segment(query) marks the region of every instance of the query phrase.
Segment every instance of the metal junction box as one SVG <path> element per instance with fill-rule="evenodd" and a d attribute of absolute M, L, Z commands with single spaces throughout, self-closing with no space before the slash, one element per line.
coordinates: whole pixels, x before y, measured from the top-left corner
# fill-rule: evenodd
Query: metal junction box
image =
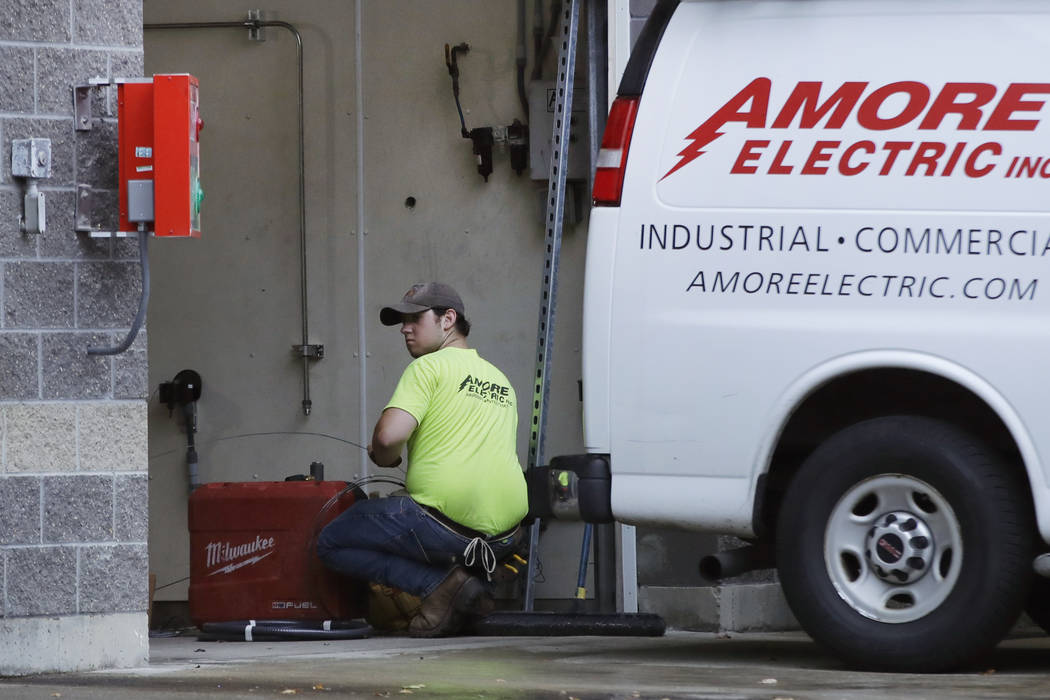
<path fill-rule="evenodd" d="M 535 180 L 547 180 L 550 174 L 551 150 L 551 136 L 553 129 L 556 84 L 552 82 L 533 81 L 529 84 L 528 93 L 529 100 L 530 166 L 530 177 Z M 570 143 L 566 176 L 567 180 L 587 180 L 589 176 L 589 142 L 588 138 L 587 93 L 584 88 L 574 88 L 573 95 L 570 128 Z"/>

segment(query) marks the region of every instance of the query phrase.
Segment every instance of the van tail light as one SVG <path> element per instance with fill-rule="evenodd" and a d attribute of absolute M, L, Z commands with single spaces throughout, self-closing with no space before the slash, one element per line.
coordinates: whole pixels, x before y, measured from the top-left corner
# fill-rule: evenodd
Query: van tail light
<path fill-rule="evenodd" d="M 617 97 L 613 103 L 607 121 L 597 159 L 592 196 L 594 206 L 620 206 L 625 170 L 639 99 L 638 97 Z"/>

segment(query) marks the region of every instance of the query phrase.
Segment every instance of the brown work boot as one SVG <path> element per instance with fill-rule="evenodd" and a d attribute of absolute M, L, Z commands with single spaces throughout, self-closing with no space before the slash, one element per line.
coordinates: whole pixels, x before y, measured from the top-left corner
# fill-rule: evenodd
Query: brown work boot
<path fill-rule="evenodd" d="M 437 637 L 451 635 L 459 630 L 463 622 L 463 613 L 474 614 L 485 614 L 486 601 L 491 602 L 486 593 L 481 581 L 467 572 L 464 568 L 456 566 L 435 590 L 423 600 L 419 611 L 409 624 L 409 634 L 414 637 Z"/>

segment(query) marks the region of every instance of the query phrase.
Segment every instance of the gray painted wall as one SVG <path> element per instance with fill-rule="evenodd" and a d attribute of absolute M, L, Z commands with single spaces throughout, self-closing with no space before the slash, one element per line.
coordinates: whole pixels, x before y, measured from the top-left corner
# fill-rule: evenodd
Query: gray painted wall
<path fill-rule="evenodd" d="M 114 357 L 87 357 L 88 345 L 114 345 L 124 338 L 135 312 L 141 287 L 137 248 L 133 241 L 93 240 L 73 231 L 75 184 L 89 184 L 100 203 L 94 224 L 100 229 L 115 229 L 117 181 L 115 95 L 108 87 L 96 91 L 94 128 L 80 133 L 73 129 L 72 87 L 91 78 L 141 74 L 141 0 L 9 0 L 0 5 L 0 349 L 0 573 L 0 675 L 144 663 L 146 659 L 147 555 L 146 344 L 144 334 L 127 354 Z M 22 211 L 23 182 L 11 176 L 11 140 L 23 138 L 50 138 L 53 175 L 40 183 L 47 199 L 47 231 L 40 235 L 22 234 L 17 221 Z"/>
<path fill-rule="evenodd" d="M 311 368 L 312 415 L 302 415 L 301 363 L 289 350 L 300 341 L 297 188 L 295 45 L 288 31 L 268 28 L 265 43 L 250 42 L 246 30 L 146 31 L 145 72 L 191 72 L 201 80 L 203 231 L 201 240 L 156 242 L 150 253 L 154 273 L 149 344 L 151 391 L 184 367 L 198 370 L 204 378 L 197 437 L 202 481 L 279 480 L 321 460 L 330 479 L 351 479 L 364 472 L 364 451 L 318 433 L 364 444 L 408 357 L 396 329 L 379 325 L 378 308 L 398 299 L 414 281 L 438 279 L 454 284 L 465 299 L 473 346 L 507 373 L 519 395 L 519 452 L 524 462 L 528 436 L 544 235 L 540 206 L 545 187 L 510 171 L 508 153 L 496 150 L 495 171 L 486 184 L 476 172 L 469 141 L 462 139 L 444 56 L 444 43 L 468 42 L 471 51 L 460 59 L 462 101 L 468 126 L 505 125 L 522 116 L 515 87 L 515 0 L 364 0 L 363 7 L 364 182 L 357 182 L 357 125 L 354 3 L 342 0 L 276 1 L 263 7 L 265 18 L 291 22 L 302 34 L 305 60 L 306 168 L 310 343 L 324 343 L 326 356 Z M 150 564 L 159 581 L 158 600 L 186 600 L 189 569 L 186 513 L 185 434 L 156 398 L 150 403 Z M 562 262 L 548 456 L 582 450 L 578 392 L 585 223 L 566 231 Z M 541 597 L 569 598 L 574 594 L 581 531 L 575 525 L 553 524 L 543 539 Z M 243 9 L 217 0 L 144 1 L 146 23 L 244 19 Z M 364 306 L 364 326 L 358 324 L 358 303 Z M 358 356 L 362 334 L 366 357 Z"/>

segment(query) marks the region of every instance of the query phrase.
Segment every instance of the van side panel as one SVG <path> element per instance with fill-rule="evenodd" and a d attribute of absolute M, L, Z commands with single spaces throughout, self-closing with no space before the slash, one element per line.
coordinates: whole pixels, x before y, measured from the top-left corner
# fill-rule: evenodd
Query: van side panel
<path fill-rule="evenodd" d="M 583 301 L 582 358 L 583 390 L 584 401 L 583 428 L 585 447 L 588 453 L 608 453 L 610 449 L 610 433 L 609 362 L 613 316 L 612 298 L 613 272 L 619 210 L 611 207 L 596 207 L 591 212 L 588 227 L 588 244 L 586 254 L 586 276 Z"/>
<path fill-rule="evenodd" d="M 641 97 L 620 209 L 595 212 L 589 242 L 585 316 L 585 400 L 596 399 L 599 413 L 588 417 L 588 446 L 609 447 L 613 477 L 612 509 L 618 518 L 749 534 L 755 478 L 767 468 L 769 435 L 787 420 L 781 398 L 826 362 L 859 353 L 886 350 L 934 359 L 964 370 L 995 391 L 1017 416 L 1011 428 L 1023 445 L 1044 539 L 1050 540 L 1045 453 L 1050 449 L 1050 434 L 1042 360 L 1050 350 L 1050 197 L 1050 75 L 1041 67 L 1050 50 L 1050 5 L 1038 2 L 969 2 L 933 2 L 682 1 L 664 34 Z"/>

